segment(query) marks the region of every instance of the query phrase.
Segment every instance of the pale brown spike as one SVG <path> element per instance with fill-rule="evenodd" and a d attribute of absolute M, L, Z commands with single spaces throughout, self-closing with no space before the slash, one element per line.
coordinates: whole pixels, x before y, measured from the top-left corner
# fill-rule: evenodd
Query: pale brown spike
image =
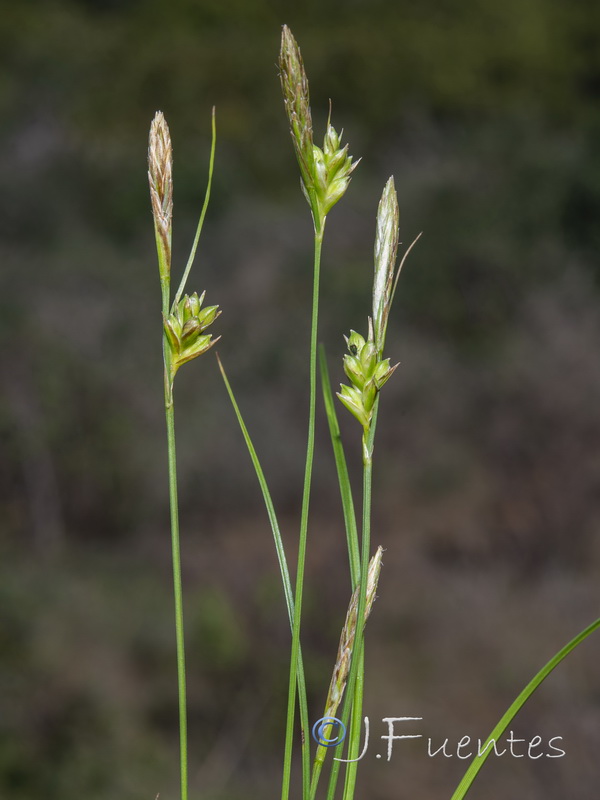
<path fill-rule="evenodd" d="M 337 656 L 328 693 L 324 717 L 334 716 L 341 701 L 349 673 L 352 653 L 357 626 L 357 619 L 360 585 L 355 588 L 350 601 L 340 639 Z M 382 561 L 383 549 L 380 545 L 370 561 L 367 574 L 366 601 L 363 624 L 365 624 L 370 614 L 375 597 Z"/>
<path fill-rule="evenodd" d="M 173 197 L 172 160 L 172 145 L 168 126 L 163 113 L 159 111 L 155 115 L 150 128 L 148 156 L 148 173 L 152 206 L 155 228 L 163 249 L 167 269 L 170 270 Z"/>

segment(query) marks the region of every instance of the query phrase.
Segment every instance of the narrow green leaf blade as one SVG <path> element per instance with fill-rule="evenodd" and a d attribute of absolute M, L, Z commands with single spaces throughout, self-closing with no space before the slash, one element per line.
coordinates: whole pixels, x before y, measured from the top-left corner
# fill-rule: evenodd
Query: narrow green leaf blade
<path fill-rule="evenodd" d="M 214 106 L 212 112 L 212 137 L 207 186 L 203 205 L 191 251 L 178 289 L 173 304 L 173 310 L 182 297 L 191 268 L 194 261 L 210 198 L 214 166 L 216 143 L 216 114 Z"/>
<path fill-rule="evenodd" d="M 279 526 L 276 514 L 268 486 L 259 460 L 228 379 L 220 358 L 217 353 L 218 365 L 247 447 L 262 493 L 272 531 L 280 569 L 290 624 L 293 622 L 294 602 L 293 595 L 287 562 Z"/>
<path fill-rule="evenodd" d="M 276 514 L 266 479 L 259 460 L 220 358 L 216 353 L 219 368 L 240 427 L 259 482 L 272 531 L 281 574 L 290 625 L 293 632 L 294 608 L 294 599 L 284 547 Z M 303 785 L 308 792 L 310 780 L 310 747 L 308 737 L 309 726 L 305 676 L 301 646 L 299 644 L 296 665 L 296 682 L 298 693 L 301 723 L 305 738 L 302 744 L 302 761 Z"/>
<path fill-rule="evenodd" d="M 522 691 L 501 718 L 486 740 L 481 750 L 484 750 L 483 754 L 474 758 L 450 800 L 462 800 L 466 795 L 479 771 L 493 748 L 484 749 L 493 740 L 497 740 L 502 734 L 524 704 L 545 679 L 564 659 L 572 651 L 592 633 L 600 627 L 600 617 L 580 633 L 556 654 L 536 675 Z"/>
<path fill-rule="evenodd" d="M 360 559 L 357 526 L 348 469 L 339 427 L 327 365 L 326 355 L 323 345 L 319 345 L 319 361 L 324 403 L 329 429 L 340 490 L 348 548 L 352 586 L 353 590 L 359 581 L 360 567 Z"/>

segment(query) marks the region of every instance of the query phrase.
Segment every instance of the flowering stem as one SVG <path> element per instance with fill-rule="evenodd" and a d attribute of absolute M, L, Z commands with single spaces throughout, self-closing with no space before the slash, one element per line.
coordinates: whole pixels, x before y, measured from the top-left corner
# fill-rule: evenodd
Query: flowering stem
<path fill-rule="evenodd" d="M 320 265 L 324 226 L 324 221 L 315 233 L 314 247 L 313 299 L 312 310 L 310 353 L 310 386 L 308 436 L 302 505 L 295 594 L 287 714 L 286 734 L 282 788 L 282 800 L 288 800 L 290 785 L 296 694 L 298 656 L 300 645 L 300 631 L 309 507 L 314 450 L 317 366 L 317 338 L 319 295 Z M 308 711 L 304 700 L 301 706 L 303 795 L 304 800 L 308 797 L 310 786 L 310 758 L 308 720 Z"/>
<path fill-rule="evenodd" d="M 184 639 L 181 568 L 179 536 L 178 506 L 176 464 L 174 415 L 174 407 L 172 399 L 169 404 L 166 394 L 166 414 L 168 446 L 169 483 L 173 572 L 177 659 L 179 711 L 180 749 L 181 794 L 181 800 L 187 800 L 188 795 L 187 762 L 187 721 L 186 698 L 186 681 Z"/>
<path fill-rule="evenodd" d="M 178 502 L 178 493 L 176 463 L 176 444 L 174 414 L 174 405 L 171 382 L 171 359 L 170 350 L 165 334 L 163 334 L 164 374 L 165 408 L 167 430 L 169 489 L 173 578 L 175 613 L 179 716 L 181 800 L 188 800 L 187 733 L 186 678 L 185 661 L 182 588 Z M 161 281 L 163 315 L 169 315 L 169 284 Z"/>
<path fill-rule="evenodd" d="M 364 647 L 363 626 L 358 625 L 354 642 L 352 658 L 341 719 L 346 726 L 350 723 L 347 758 L 352 759 L 359 757 L 359 751 L 364 683 Z M 372 417 L 367 436 L 363 435 L 363 494 L 361 560 L 359 576 L 360 583 L 359 604 L 357 619 L 363 618 L 366 601 L 366 580 L 362 580 L 362 575 L 367 575 L 369 559 L 371 506 L 372 494 L 372 458 L 378 413 L 379 395 L 374 404 Z M 344 800 L 351 800 L 354 792 L 358 762 L 347 764 L 344 792 Z M 331 771 L 326 800 L 334 800 L 341 762 L 334 759 Z M 334 758 L 342 758 L 343 742 L 335 748 Z"/>
<path fill-rule="evenodd" d="M 366 603 L 367 575 L 369 562 L 372 485 L 372 438 L 369 431 L 365 431 L 363 435 L 363 511 L 362 528 L 360 585 L 357 618 L 363 620 Z M 356 759 L 359 753 L 364 682 L 364 658 L 363 637 L 364 625 L 358 623 L 354 643 L 353 656 L 348 684 L 348 695 L 353 696 L 352 715 L 348 753 L 348 759 Z M 354 761 L 348 764 L 344 789 L 343 800 L 353 800 L 358 763 Z"/>

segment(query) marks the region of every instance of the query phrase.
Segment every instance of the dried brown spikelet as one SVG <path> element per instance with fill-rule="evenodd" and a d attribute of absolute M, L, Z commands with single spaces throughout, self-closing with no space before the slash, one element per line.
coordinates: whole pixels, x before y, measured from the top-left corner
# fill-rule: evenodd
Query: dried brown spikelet
<path fill-rule="evenodd" d="M 333 718 L 341 701 L 348 677 L 350 668 L 352 652 L 357 626 L 357 620 L 360 586 L 359 584 L 355 589 L 351 598 L 340 639 L 337 656 L 328 693 L 324 716 Z M 378 583 L 382 560 L 383 550 L 380 545 L 370 561 L 367 576 L 366 600 L 363 625 L 366 623 L 372 608 Z"/>
<path fill-rule="evenodd" d="M 148 174 L 152 206 L 157 242 L 164 259 L 164 269 L 170 273 L 171 259 L 172 212 L 173 207 L 172 148 L 169 129 L 163 113 L 159 111 L 155 115 L 150 128 L 148 156 Z"/>

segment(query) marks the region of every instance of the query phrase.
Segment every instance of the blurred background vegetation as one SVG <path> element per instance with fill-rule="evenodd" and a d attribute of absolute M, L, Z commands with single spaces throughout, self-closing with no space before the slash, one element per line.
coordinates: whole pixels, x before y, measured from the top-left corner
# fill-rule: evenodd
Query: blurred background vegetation
<path fill-rule="evenodd" d="M 383 396 L 376 460 L 374 542 L 386 548 L 378 601 L 369 624 L 366 701 L 374 742 L 363 762 L 358 791 L 372 800 L 449 798 L 466 763 L 427 755 L 423 739 L 397 746 L 392 762 L 375 761 L 382 716 L 423 716 L 421 732 L 437 741 L 484 735 L 533 673 L 598 612 L 600 485 L 600 6 L 592 0 L 419 0 L 308 0 L 295 10 L 275 0 L 128 0 L 32 0 L 3 4 L 0 16 L 0 213 L 2 369 L 0 519 L 0 795 L 15 800 L 148 800 L 177 797 L 177 716 L 162 396 L 160 301 L 145 164 L 148 126 L 158 107 L 168 116 L 175 147 L 175 264 L 184 264 L 206 185 L 211 105 L 217 105 L 218 142 L 214 196 L 190 289 L 207 289 L 207 301 L 222 305 L 220 350 L 270 479 L 292 561 L 297 531 L 307 407 L 308 306 L 311 288 L 311 225 L 287 131 L 276 68 L 281 23 L 289 24 L 300 43 L 310 81 L 317 136 L 333 100 L 333 121 L 362 162 L 342 203 L 330 214 L 324 254 L 321 330 L 335 384 L 341 379 L 342 332 L 365 328 L 369 304 L 375 211 L 383 183 L 394 172 L 399 193 L 403 242 L 425 232 L 404 270 L 388 339 L 388 355 L 403 363 Z M 268 525 L 246 453 L 211 354 L 182 371 L 177 381 L 193 796 L 213 800 L 276 796 L 281 768 L 289 634 Z M 500 759 L 487 765 L 472 797 L 588 800 L 597 790 L 600 731 L 599 641 L 591 640 L 547 682 L 512 728 L 519 737 L 563 735 L 567 757 L 558 760 Z M 310 534 L 305 641 L 312 718 L 321 713 L 349 593 L 342 522 L 325 425 L 321 417 Z M 358 433 L 352 420 L 342 420 L 358 487 Z"/>

